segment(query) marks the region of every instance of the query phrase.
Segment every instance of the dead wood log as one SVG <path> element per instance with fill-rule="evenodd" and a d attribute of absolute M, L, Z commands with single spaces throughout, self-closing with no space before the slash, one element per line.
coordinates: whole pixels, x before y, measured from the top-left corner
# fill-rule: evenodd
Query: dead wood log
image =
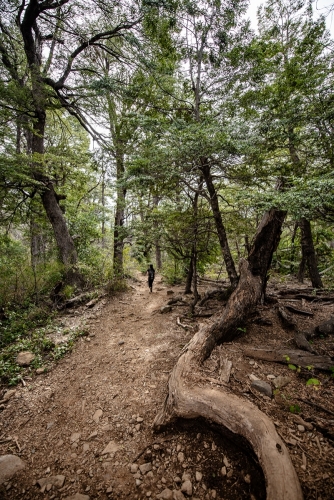
<path fill-rule="evenodd" d="M 294 313 L 306 316 L 314 317 L 314 313 L 309 311 L 296 308 L 293 306 L 288 304 L 284 304 L 284 307 L 290 311 Z"/>
<path fill-rule="evenodd" d="M 266 348 L 249 348 L 244 351 L 244 356 L 246 356 L 266 361 L 277 362 L 285 364 L 291 364 L 307 368 L 308 366 L 312 366 L 314 368 L 325 371 L 331 371 L 331 367 L 333 366 L 333 359 L 329 356 L 324 356 L 316 355 L 300 350 L 296 350 L 285 348 L 276 349 Z"/>
<path fill-rule="evenodd" d="M 278 309 L 279 314 L 282 320 L 284 325 L 288 328 L 293 329 L 295 329 L 297 326 L 295 319 L 293 317 L 284 307 L 280 306 Z"/>
<path fill-rule="evenodd" d="M 210 354 L 217 343 L 223 339 L 227 340 L 235 336 L 237 328 L 254 308 L 262 296 L 263 290 L 262 280 L 260 276 L 254 276 L 247 261 L 242 260 L 240 264 L 240 278 L 238 286 L 232 294 L 223 313 L 212 326 L 203 328 L 196 333 L 185 349 L 171 373 L 169 381 L 169 391 L 163 409 L 155 418 L 154 427 L 157 430 L 167 425 L 179 417 L 186 418 L 203 417 L 215 422 L 244 437 L 250 442 L 256 454 L 263 469 L 267 486 L 267 500 L 299 500 L 303 498 L 299 482 L 286 447 L 276 431 L 273 422 L 253 404 L 225 391 L 222 387 L 218 389 L 206 385 L 200 373 L 199 366 Z"/>

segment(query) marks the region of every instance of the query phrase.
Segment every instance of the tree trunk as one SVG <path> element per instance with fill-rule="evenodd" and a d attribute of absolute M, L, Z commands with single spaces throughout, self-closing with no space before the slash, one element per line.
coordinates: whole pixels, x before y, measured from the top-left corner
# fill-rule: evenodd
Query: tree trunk
<path fill-rule="evenodd" d="M 192 286 L 193 274 L 193 251 L 192 254 L 189 264 L 189 267 L 186 280 L 186 284 L 184 293 L 186 294 L 190 294 L 192 293 L 191 284 Z"/>
<path fill-rule="evenodd" d="M 267 500 L 302 500 L 302 493 L 298 479 L 287 450 L 270 419 L 251 403 L 240 399 L 222 388 L 216 389 L 211 386 L 206 386 L 201 374 L 201 364 L 210 355 L 216 344 L 234 338 L 237 333 L 237 329 L 254 309 L 262 297 L 266 277 L 273 253 L 278 243 L 284 216 L 282 212 L 273 209 L 263 217 L 253 242 L 250 254 L 251 262 L 240 260 L 240 279 L 237 287 L 232 294 L 223 313 L 213 325 L 204 327 L 194 336 L 179 359 L 171 374 L 169 381 L 169 392 L 163 408 L 154 421 L 155 428 L 159 429 L 179 417 L 186 418 L 194 418 L 201 416 L 224 426 L 233 432 L 246 438 L 251 443 L 263 469 L 267 486 Z"/>
<path fill-rule="evenodd" d="M 302 254 L 307 265 L 311 281 L 314 288 L 322 288 L 323 286 L 321 278 L 318 269 L 317 265 L 317 261 L 314 247 L 313 242 L 311 227 L 310 221 L 305 218 L 301 218 L 300 222 L 301 232 L 301 238 Z"/>
<path fill-rule="evenodd" d="M 124 236 L 125 203 L 126 195 L 126 189 L 122 184 L 125 170 L 124 163 L 124 154 L 121 147 L 117 146 L 116 153 L 117 189 L 117 196 L 115 218 L 114 239 L 113 264 L 114 276 L 123 277 L 124 273 L 123 260 Z"/>
<path fill-rule="evenodd" d="M 38 163 L 33 164 L 33 178 L 44 185 L 41 195 L 42 203 L 48 218 L 51 223 L 54 233 L 61 261 L 66 267 L 70 268 L 76 265 L 77 261 L 77 253 L 61 209 L 59 205 L 57 196 L 52 182 L 41 170 Z M 44 135 L 46 115 L 44 111 L 35 112 L 38 118 L 34 125 L 32 140 L 32 155 L 37 155 L 38 160 L 42 162 L 44 151 Z"/>
<path fill-rule="evenodd" d="M 201 170 L 203 174 L 204 179 L 206 183 L 210 198 L 210 202 L 212 211 L 221 248 L 226 268 L 232 287 L 236 288 L 238 281 L 238 277 L 230 250 L 227 237 L 220 210 L 219 205 L 217 194 L 213 181 L 209 166 L 206 160 L 202 160 Z"/>

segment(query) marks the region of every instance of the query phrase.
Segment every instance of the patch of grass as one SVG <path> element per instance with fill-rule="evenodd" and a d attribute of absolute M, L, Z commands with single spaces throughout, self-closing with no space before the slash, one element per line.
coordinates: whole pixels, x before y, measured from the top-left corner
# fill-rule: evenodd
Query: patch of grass
<path fill-rule="evenodd" d="M 36 369 L 46 365 L 61 358 L 66 354 L 71 351 L 77 338 L 87 335 L 87 331 L 81 328 L 73 331 L 67 329 L 63 330 L 52 324 L 53 315 L 49 311 L 31 306 L 24 310 L 11 311 L 7 313 L 6 318 L 0 325 L 0 381 L 9 385 L 16 385 L 22 377 L 33 374 Z M 29 367 L 22 367 L 17 364 L 16 359 L 19 352 L 28 350 L 36 356 Z M 50 337 L 50 333 L 56 332 L 68 335 L 67 340 L 61 344 L 56 345 Z"/>

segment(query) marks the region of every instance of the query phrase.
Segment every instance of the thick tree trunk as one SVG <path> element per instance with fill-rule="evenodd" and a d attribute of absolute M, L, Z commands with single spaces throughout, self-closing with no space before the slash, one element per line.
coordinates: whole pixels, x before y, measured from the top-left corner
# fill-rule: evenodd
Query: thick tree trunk
<path fill-rule="evenodd" d="M 240 263 L 240 279 L 237 287 L 232 294 L 223 313 L 213 325 L 201 329 L 191 340 L 172 371 L 169 381 L 169 392 L 163 409 L 154 421 L 155 428 L 159 429 L 179 417 L 186 418 L 194 418 L 201 416 L 224 426 L 233 432 L 242 435 L 251 443 L 265 474 L 267 487 L 267 500 L 302 500 L 302 494 L 299 482 L 285 445 L 276 432 L 275 427 L 269 418 L 248 401 L 240 399 L 222 388 L 216 389 L 211 386 L 207 387 L 201 373 L 201 364 L 210 355 L 216 344 L 234 337 L 238 328 L 261 299 L 273 252 L 277 245 L 284 217 L 282 212 L 272 210 L 263 217 L 256 235 L 250 254 L 252 264 L 242 259 Z"/>
<path fill-rule="evenodd" d="M 301 234 L 301 238 L 302 254 L 305 261 L 307 265 L 311 281 L 314 288 L 322 288 L 323 286 L 322 282 L 317 265 L 317 260 L 313 242 L 311 227 L 310 221 L 305 218 L 301 218 L 300 222 Z"/>
<path fill-rule="evenodd" d="M 211 207 L 222 252 L 227 271 L 232 287 L 235 288 L 238 282 L 238 277 L 230 250 L 226 233 L 221 214 L 216 190 L 213 181 L 209 166 L 206 160 L 202 161 L 201 169 L 209 194 Z"/>
<path fill-rule="evenodd" d="M 286 212 L 275 209 L 272 209 L 265 213 L 259 225 L 256 233 L 249 253 L 248 260 L 252 274 L 261 278 L 264 294 L 267 281 L 267 274 L 271 264 L 273 254 L 277 247 L 280 239 L 281 229 L 286 213 Z"/>
<path fill-rule="evenodd" d="M 57 195 L 54 189 L 53 183 L 43 172 L 40 168 L 38 162 L 33 165 L 33 178 L 44 185 L 41 195 L 42 204 L 53 229 L 60 257 L 63 264 L 69 268 L 75 266 L 77 262 L 77 253 L 71 236 L 61 209 L 59 205 Z M 35 113 L 38 118 L 34 125 L 34 129 L 32 139 L 32 154 L 37 156 L 41 162 L 44 151 L 44 134 L 46 115 L 44 111 L 40 111 Z"/>
<path fill-rule="evenodd" d="M 124 227 L 125 211 L 126 190 L 122 183 L 125 171 L 124 164 L 124 155 L 122 149 L 116 149 L 116 159 L 117 181 L 118 184 L 117 189 L 117 196 L 115 218 L 114 237 L 113 260 L 113 264 L 114 276 L 119 277 L 123 277 L 124 273 L 123 262 L 124 234 L 123 231 Z"/>

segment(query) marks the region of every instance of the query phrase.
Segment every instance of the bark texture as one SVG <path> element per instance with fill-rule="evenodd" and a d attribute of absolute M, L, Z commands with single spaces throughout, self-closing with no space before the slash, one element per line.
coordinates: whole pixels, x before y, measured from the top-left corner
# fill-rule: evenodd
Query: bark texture
<path fill-rule="evenodd" d="M 311 281 L 314 288 L 322 288 L 323 286 L 322 282 L 317 265 L 317 260 L 315 251 L 314 247 L 312 234 L 310 221 L 305 218 L 300 219 L 301 236 L 302 258 L 307 265 Z"/>

